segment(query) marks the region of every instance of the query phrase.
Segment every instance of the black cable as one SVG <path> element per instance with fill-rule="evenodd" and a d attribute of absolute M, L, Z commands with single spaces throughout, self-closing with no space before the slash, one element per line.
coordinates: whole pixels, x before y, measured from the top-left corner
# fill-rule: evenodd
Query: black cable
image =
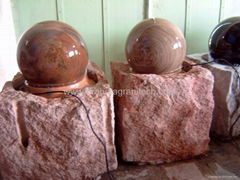
<path fill-rule="evenodd" d="M 183 69 L 184 67 L 188 67 L 191 66 L 189 67 L 196 66 L 197 66 L 209 64 L 215 62 L 213 61 L 209 61 L 205 63 L 203 63 L 189 64 L 183 65 Z"/>
<path fill-rule="evenodd" d="M 93 127 L 92 122 L 89 115 L 89 111 L 86 106 L 83 102 L 78 96 L 73 93 L 69 91 L 50 91 L 52 92 L 48 91 L 50 92 L 36 93 L 33 94 L 38 95 L 39 95 L 55 93 L 64 93 L 66 95 L 71 96 L 77 99 L 79 102 L 83 107 L 86 113 L 87 117 L 91 130 L 95 136 L 101 144 L 102 145 L 104 149 L 105 159 L 107 173 L 108 175 L 110 180 L 113 180 L 113 177 L 111 173 L 110 174 L 109 163 L 108 158 L 106 145 L 103 141 L 98 135 L 95 131 Z"/>
<path fill-rule="evenodd" d="M 102 145 L 104 149 L 105 157 L 106 167 L 108 175 L 109 176 L 110 180 L 113 180 L 113 178 L 110 172 L 109 165 L 109 163 L 108 158 L 106 145 L 100 137 L 98 136 L 93 127 L 92 124 L 89 114 L 89 111 L 86 106 L 83 102 L 78 96 L 73 93 L 69 91 L 66 91 L 65 94 L 68 95 L 69 95 L 76 98 L 80 103 L 82 105 L 83 105 L 85 111 L 87 115 L 87 118 L 89 122 L 90 127 L 93 133 L 98 140 Z"/>
<path fill-rule="evenodd" d="M 57 93 L 61 93 L 65 94 L 65 91 L 61 90 L 57 90 L 59 91 L 50 91 L 38 93 L 32 93 L 35 95 L 41 95 L 48 94 Z"/>
<path fill-rule="evenodd" d="M 209 61 L 207 62 L 201 63 L 197 63 L 193 64 L 187 63 L 182 65 L 182 70 L 185 70 L 183 69 L 189 68 L 195 66 L 201 66 L 209 64 L 215 62 L 213 61 Z"/>

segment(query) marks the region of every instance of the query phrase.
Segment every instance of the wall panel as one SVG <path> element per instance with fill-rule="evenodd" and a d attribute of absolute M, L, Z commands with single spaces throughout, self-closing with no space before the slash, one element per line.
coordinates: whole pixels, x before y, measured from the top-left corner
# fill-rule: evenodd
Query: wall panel
<path fill-rule="evenodd" d="M 221 21 L 229 17 L 236 16 L 240 16 L 240 9 L 239 11 L 240 5 L 240 0 L 220 0 L 222 1 L 221 6 L 220 19 Z"/>
<path fill-rule="evenodd" d="M 169 20 L 178 26 L 182 31 L 184 34 L 185 28 L 185 14 L 186 0 L 176 0 L 178 1 L 170 0 L 151 0 L 150 7 L 151 13 L 150 11 L 150 16 L 164 18 Z"/>
<path fill-rule="evenodd" d="M 110 66 L 110 61 L 119 60 L 125 60 L 125 42 L 129 32 L 135 25 L 143 19 L 143 0 L 103 0 L 104 28 L 104 42 L 105 64 L 105 71 L 109 78 L 111 73 Z"/>
<path fill-rule="evenodd" d="M 35 1 L 31 0 L 11 0 L 11 4 L 12 6 L 14 23 L 15 27 L 16 39 L 18 40 L 24 31 L 25 31 L 33 25 L 41 21 L 50 20 L 56 20 L 57 18 L 56 1 L 54 0 L 39 0 Z"/>
<path fill-rule="evenodd" d="M 219 18 L 220 4 L 221 6 L 220 0 L 203 0 L 199 1 L 195 0 L 187 0 L 186 27 L 186 36 L 188 51 L 187 49 L 188 54 L 204 52 L 208 51 L 208 41 L 210 34 L 215 26 L 218 24 Z"/>

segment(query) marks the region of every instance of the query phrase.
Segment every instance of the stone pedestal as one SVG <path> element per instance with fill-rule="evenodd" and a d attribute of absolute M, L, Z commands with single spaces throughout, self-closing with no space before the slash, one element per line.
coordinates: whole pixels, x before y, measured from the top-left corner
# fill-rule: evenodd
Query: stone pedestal
<path fill-rule="evenodd" d="M 100 174 L 106 172 L 105 156 L 103 147 L 92 132 L 84 109 L 74 97 L 67 96 L 62 98 L 48 99 L 20 91 L 14 90 L 12 82 L 7 82 L 0 95 L 0 167 L 1 175 L 5 180 L 26 179 L 45 179 L 49 180 L 64 179 L 72 180 L 89 179 L 94 178 Z M 111 88 L 104 78 L 104 74 L 93 64 L 88 68 L 88 73 L 89 77 L 98 82 L 93 86 L 87 87 L 80 91 L 75 91 L 76 95 L 81 99 L 89 110 L 89 114 L 95 131 L 106 144 L 110 170 L 117 169 L 117 161 L 114 140 L 114 118 L 113 95 Z"/>
<path fill-rule="evenodd" d="M 132 72 L 128 64 L 124 62 L 112 62 L 113 83 L 115 92 L 114 102 L 115 101 L 116 122 L 117 138 L 119 146 L 121 150 L 123 160 L 132 162 L 156 164 L 166 162 L 187 159 L 203 153 L 208 150 L 209 134 L 214 104 L 212 92 L 213 86 L 213 77 L 210 71 L 201 67 L 193 67 L 187 71 L 163 75 L 147 74 L 137 74 Z"/>
<path fill-rule="evenodd" d="M 212 134 L 219 137 L 223 139 L 230 139 L 230 128 L 236 120 L 240 114 L 240 91 L 239 82 L 237 79 L 237 75 L 232 67 L 227 65 L 223 65 L 216 63 L 212 63 L 203 66 L 211 71 L 214 76 L 214 90 L 213 90 L 215 105 L 212 124 L 211 129 Z M 193 62 L 198 63 L 204 63 L 207 61 L 202 58 L 203 54 L 195 54 L 187 56 L 192 59 Z M 240 120 L 233 126 L 232 135 L 235 136 L 240 135 Z M 235 68 L 239 71 L 240 70 L 239 66 Z"/>

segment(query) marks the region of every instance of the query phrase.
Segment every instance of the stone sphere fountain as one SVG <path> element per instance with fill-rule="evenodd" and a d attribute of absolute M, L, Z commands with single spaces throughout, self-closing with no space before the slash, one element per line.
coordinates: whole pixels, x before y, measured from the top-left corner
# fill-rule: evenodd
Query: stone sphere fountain
<path fill-rule="evenodd" d="M 18 44 L 17 57 L 18 64 L 21 72 L 14 77 L 12 81 L 6 82 L 0 95 L 0 179 L 95 179 L 102 174 L 117 168 L 117 161 L 115 145 L 113 94 L 102 70 L 94 62 L 89 62 L 86 45 L 79 33 L 70 26 L 64 23 L 55 21 L 45 21 L 35 25 L 25 32 Z"/>
<path fill-rule="evenodd" d="M 199 66 L 191 66 L 189 59 L 185 57 L 186 53 L 186 43 L 183 35 L 178 27 L 167 20 L 158 18 L 151 18 L 143 21 L 136 25 L 129 34 L 126 43 L 126 57 L 127 61 L 112 62 L 113 86 L 116 92 L 115 99 L 117 139 L 121 152 L 123 160 L 141 164 L 145 163 L 156 164 L 186 159 L 202 154 L 208 150 L 209 134 L 214 104 L 212 92 L 214 79 L 210 71 Z"/>

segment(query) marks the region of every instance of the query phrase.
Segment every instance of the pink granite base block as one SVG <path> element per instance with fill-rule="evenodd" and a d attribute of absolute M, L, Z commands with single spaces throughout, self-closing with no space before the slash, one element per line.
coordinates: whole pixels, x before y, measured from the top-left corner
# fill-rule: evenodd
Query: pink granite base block
<path fill-rule="evenodd" d="M 123 62 L 112 62 L 111 66 L 113 77 L 113 83 L 115 95 L 114 99 L 115 103 L 117 139 L 121 152 L 123 160 L 132 162 L 156 164 L 160 163 L 186 159 L 202 154 L 208 150 L 209 134 L 214 104 L 212 91 L 213 89 L 213 77 L 210 71 L 201 67 L 194 67 L 182 72 L 163 75 L 149 74 L 137 74 L 133 72 L 127 63 Z"/>
<path fill-rule="evenodd" d="M 94 135 L 90 128 L 86 113 L 83 107 L 75 98 L 66 96 L 62 98 L 48 99 L 20 91 L 14 90 L 12 82 L 7 82 L 0 95 L 0 169 L 2 177 L 7 180 L 44 179 L 49 180 L 64 179 L 68 180 L 87 179 L 95 178 L 100 174 L 106 172 L 105 156 L 103 147 Z M 107 83 L 102 72 L 93 64 L 88 70 L 88 75 L 98 82 L 93 86 L 87 87 L 81 91 L 75 92 L 89 109 L 89 112 L 93 127 L 102 140 L 106 143 L 108 157 L 110 170 L 117 169 L 117 161 L 114 140 L 115 135 L 114 130 L 114 118 L 113 95 L 111 88 Z"/>

